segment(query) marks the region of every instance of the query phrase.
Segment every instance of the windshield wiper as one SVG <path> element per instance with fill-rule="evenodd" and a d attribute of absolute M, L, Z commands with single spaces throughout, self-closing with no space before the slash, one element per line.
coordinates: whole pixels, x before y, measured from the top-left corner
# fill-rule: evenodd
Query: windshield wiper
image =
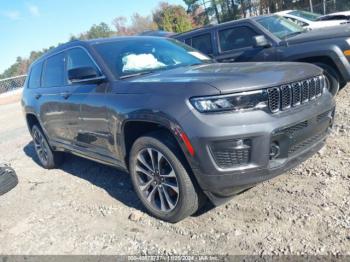
<path fill-rule="evenodd" d="M 188 66 L 193 66 L 202 65 L 208 63 L 213 63 L 213 61 L 212 60 L 208 60 L 208 62 L 192 63 L 194 64 L 185 65 L 181 64 L 170 66 L 165 67 L 156 69 L 156 70 L 145 71 L 131 74 L 120 76 L 119 79 L 125 79 L 139 76 L 143 75 L 150 74 L 162 71 L 174 69 L 181 67 Z"/>
<path fill-rule="evenodd" d="M 299 32 L 294 32 L 285 36 L 284 39 L 285 39 L 301 34 L 305 32 L 303 31 L 297 31 Z"/>
<path fill-rule="evenodd" d="M 190 66 L 194 66 L 203 65 L 205 63 L 201 62 L 203 63 L 195 63 L 188 65 Z"/>
<path fill-rule="evenodd" d="M 149 74 L 154 73 L 154 71 L 142 71 L 144 72 L 133 73 L 135 74 L 130 74 L 118 77 L 120 78 L 118 79 L 125 79 L 138 76 Z"/>

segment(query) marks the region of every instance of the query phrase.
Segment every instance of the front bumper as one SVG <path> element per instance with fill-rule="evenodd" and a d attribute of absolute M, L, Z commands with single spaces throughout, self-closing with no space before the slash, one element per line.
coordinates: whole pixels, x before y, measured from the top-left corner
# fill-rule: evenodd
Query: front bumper
<path fill-rule="evenodd" d="M 237 113 L 205 115 L 193 112 L 185 117 L 184 121 L 194 127 L 184 130 L 188 135 L 195 150 L 195 155 L 189 162 L 199 184 L 214 204 L 218 205 L 229 198 L 261 182 L 281 174 L 293 168 L 304 161 L 318 151 L 322 146 L 333 124 L 335 104 L 333 97 L 327 92 L 319 99 L 294 109 L 276 114 L 272 114 L 261 111 L 256 111 Z M 219 156 L 224 157 L 224 161 L 218 161 L 212 146 L 217 144 L 230 146 L 232 141 L 242 140 L 249 149 L 248 153 L 240 151 L 220 152 Z M 278 145 L 278 154 L 272 154 L 272 145 Z M 238 156 L 238 161 L 230 161 L 235 160 Z"/>

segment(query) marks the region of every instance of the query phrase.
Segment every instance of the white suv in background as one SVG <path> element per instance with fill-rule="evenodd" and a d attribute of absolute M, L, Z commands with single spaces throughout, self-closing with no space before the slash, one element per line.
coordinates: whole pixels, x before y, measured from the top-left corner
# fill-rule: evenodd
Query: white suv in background
<path fill-rule="evenodd" d="M 350 11 L 345 11 L 341 12 L 338 12 L 329 14 L 322 16 L 317 20 L 321 21 L 338 20 L 347 20 L 350 24 Z"/>
<path fill-rule="evenodd" d="M 349 22 L 347 20 L 343 20 L 319 21 L 320 16 L 322 15 L 318 14 L 305 11 L 295 10 L 285 10 L 287 11 L 283 11 L 275 13 L 276 14 L 283 17 L 288 19 L 293 22 L 303 27 L 304 28 L 313 30 L 314 29 L 321 29 L 325 27 L 335 26 L 345 24 Z"/>

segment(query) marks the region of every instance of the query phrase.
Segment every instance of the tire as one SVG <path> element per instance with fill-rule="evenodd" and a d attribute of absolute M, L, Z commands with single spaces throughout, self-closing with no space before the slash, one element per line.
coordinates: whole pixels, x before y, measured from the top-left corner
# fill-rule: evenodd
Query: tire
<path fill-rule="evenodd" d="M 337 72 L 330 66 L 326 64 L 322 63 L 317 63 L 315 64 L 323 69 L 324 69 L 324 74 L 328 81 L 330 85 L 329 91 L 331 92 L 334 97 L 338 92 L 340 89 L 340 78 Z"/>
<path fill-rule="evenodd" d="M 53 169 L 59 166 L 63 161 L 63 153 L 53 151 L 48 142 L 47 139 L 42 130 L 39 126 L 35 125 L 32 128 L 32 134 L 35 151 L 40 163 L 44 168 L 49 169 Z"/>
<path fill-rule="evenodd" d="M 12 189 L 18 184 L 18 180 L 17 176 L 15 172 L 12 168 L 8 167 L 4 166 L 6 167 L 0 167 L 0 195 L 2 195 L 8 192 Z"/>
<path fill-rule="evenodd" d="M 183 161 L 181 152 L 173 139 L 163 132 L 153 132 L 145 136 L 138 138 L 134 143 L 131 150 L 129 160 L 129 168 L 134 189 L 139 198 L 149 213 L 155 217 L 165 221 L 175 223 L 195 213 L 200 205 L 200 197 L 201 193 L 196 184 L 192 182 L 190 176 L 185 167 L 186 165 Z M 151 162 L 151 155 L 155 160 L 160 159 L 160 161 Z"/>

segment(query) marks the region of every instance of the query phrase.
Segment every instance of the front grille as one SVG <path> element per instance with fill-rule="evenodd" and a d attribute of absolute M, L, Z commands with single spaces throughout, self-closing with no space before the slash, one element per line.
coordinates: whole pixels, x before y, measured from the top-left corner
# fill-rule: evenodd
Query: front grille
<path fill-rule="evenodd" d="M 316 81 L 311 81 L 310 79 L 309 84 L 309 99 L 312 100 L 316 98 Z"/>
<path fill-rule="evenodd" d="M 288 155 L 291 156 L 297 153 L 302 151 L 315 143 L 320 140 L 326 135 L 326 130 L 304 140 L 303 141 L 293 145 L 291 145 L 288 151 Z"/>
<path fill-rule="evenodd" d="M 316 97 L 320 96 L 322 93 L 322 86 L 321 79 L 322 78 L 318 77 L 316 79 Z"/>
<path fill-rule="evenodd" d="M 271 112 L 275 112 L 279 111 L 280 105 L 280 92 L 279 88 L 271 88 L 269 89 L 268 90 L 269 103 L 269 107 L 271 111 Z"/>
<path fill-rule="evenodd" d="M 329 117 L 329 115 L 331 111 L 330 109 L 329 111 L 327 111 L 317 116 L 317 122 L 320 122 Z"/>
<path fill-rule="evenodd" d="M 306 103 L 309 99 L 309 82 L 306 80 L 302 82 L 302 94 L 301 103 Z"/>
<path fill-rule="evenodd" d="M 292 97 L 291 86 L 289 85 L 283 85 L 285 86 L 281 86 L 281 109 L 283 110 L 287 109 L 291 107 L 292 101 L 291 102 Z"/>
<path fill-rule="evenodd" d="M 292 89 L 292 105 L 293 107 L 299 105 L 300 105 L 301 101 L 301 89 L 302 91 L 301 83 L 297 82 L 299 83 L 294 83 L 291 85 Z"/>
<path fill-rule="evenodd" d="M 286 110 L 292 107 L 295 107 L 301 104 L 304 104 L 322 95 L 322 92 L 324 84 L 324 76 L 316 77 L 302 81 L 289 84 L 278 87 L 269 88 L 267 91 L 268 97 L 268 103 L 270 111 L 273 113 Z"/>
<path fill-rule="evenodd" d="M 251 149 L 250 144 L 250 140 L 245 140 L 241 145 L 237 145 L 236 139 L 231 141 L 224 141 L 216 142 L 211 145 L 211 152 L 214 159 L 217 165 L 221 168 L 230 168 L 249 164 L 250 160 Z"/>
<path fill-rule="evenodd" d="M 292 136 L 296 133 L 302 130 L 308 126 L 308 121 L 304 121 L 302 122 L 297 124 L 282 130 L 282 131 L 279 132 L 289 135 L 287 136 Z"/>

